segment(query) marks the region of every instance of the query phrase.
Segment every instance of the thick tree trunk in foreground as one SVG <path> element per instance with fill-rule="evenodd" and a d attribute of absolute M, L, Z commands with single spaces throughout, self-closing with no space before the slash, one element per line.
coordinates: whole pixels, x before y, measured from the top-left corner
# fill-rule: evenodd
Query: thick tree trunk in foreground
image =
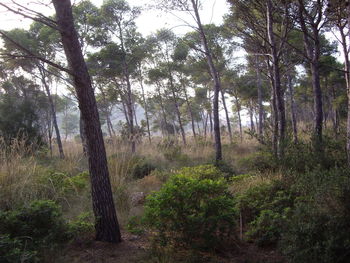
<path fill-rule="evenodd" d="M 192 0 L 191 1 L 194 12 L 198 29 L 206 56 L 207 61 L 214 84 L 213 108 L 214 133 L 215 145 L 215 157 L 216 161 L 222 160 L 222 151 L 221 140 L 220 130 L 219 107 L 219 93 L 221 89 L 221 85 L 218 73 L 213 61 L 212 54 L 209 47 L 208 42 L 206 38 L 199 14 L 198 9 L 198 1 Z"/>
<path fill-rule="evenodd" d="M 71 4 L 70 0 L 53 0 L 57 18 L 57 22 L 60 32 L 65 53 L 70 67 L 73 72 L 73 76 L 74 85 L 78 98 L 79 106 L 84 124 L 87 142 L 89 169 L 91 181 L 93 210 L 95 217 L 96 240 L 116 243 L 121 241 L 121 237 L 114 204 L 108 170 L 106 154 L 94 92 L 91 84 L 91 80 L 83 57 L 77 33 L 74 26 Z"/>

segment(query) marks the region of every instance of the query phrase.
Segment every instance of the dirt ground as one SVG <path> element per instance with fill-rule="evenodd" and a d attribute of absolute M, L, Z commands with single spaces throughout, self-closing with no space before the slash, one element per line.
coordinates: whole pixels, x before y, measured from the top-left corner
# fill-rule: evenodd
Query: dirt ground
<path fill-rule="evenodd" d="M 254 245 L 248 243 L 244 243 L 240 245 L 238 250 L 224 252 L 214 257 L 208 257 L 204 254 L 203 257 L 192 260 L 189 258 L 185 258 L 181 260 L 169 257 L 160 259 L 155 257 L 154 258 L 150 257 L 149 240 L 144 236 L 138 236 L 123 232 L 122 234 L 123 242 L 116 244 L 105 243 L 96 241 L 88 241 L 76 242 L 70 245 L 63 251 L 61 256 L 54 261 L 57 263 L 128 263 L 199 263 L 205 262 L 216 263 L 281 263 L 285 262 L 281 256 L 276 251 L 269 249 L 265 249 L 259 248 Z"/>

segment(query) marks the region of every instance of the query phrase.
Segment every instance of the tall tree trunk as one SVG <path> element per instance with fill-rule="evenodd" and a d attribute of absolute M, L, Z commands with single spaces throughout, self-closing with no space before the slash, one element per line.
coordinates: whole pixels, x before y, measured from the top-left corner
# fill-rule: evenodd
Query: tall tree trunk
<path fill-rule="evenodd" d="M 88 153 L 87 141 L 86 137 L 84 121 L 82 117 L 82 113 L 80 111 L 79 122 L 79 129 L 81 141 L 82 142 L 83 152 L 83 153 L 86 157 Z"/>
<path fill-rule="evenodd" d="M 253 113 L 252 100 L 250 100 L 249 106 L 249 110 L 250 124 L 251 128 L 250 128 L 252 133 L 255 133 L 256 129 L 255 131 L 255 127 L 253 117 Z"/>
<path fill-rule="evenodd" d="M 173 81 L 172 73 L 169 67 L 168 69 L 169 77 L 170 87 L 173 98 L 175 108 L 178 121 L 180 129 L 182 140 L 184 145 L 186 145 L 186 137 L 184 129 L 181 118 L 181 114 L 179 108 L 177 97 L 175 91 L 175 87 Z"/>
<path fill-rule="evenodd" d="M 109 175 L 105 148 L 99 119 L 99 115 L 89 73 L 83 57 L 77 33 L 75 29 L 70 0 L 52 0 L 56 11 L 57 23 L 60 31 L 62 42 L 69 66 L 73 72 L 73 76 L 74 85 L 77 96 L 86 134 L 88 154 L 89 170 L 91 181 L 91 189 L 93 208 L 95 218 L 96 240 L 116 243 L 121 241 L 120 231 L 115 209 Z"/>
<path fill-rule="evenodd" d="M 278 128 L 277 154 L 277 158 L 282 158 L 284 154 L 285 134 L 286 121 L 285 116 L 285 109 L 284 105 L 283 92 L 281 86 L 280 72 L 279 65 L 279 61 L 273 28 L 273 23 L 274 25 L 272 14 L 272 4 L 271 0 L 267 0 L 267 26 L 269 43 L 271 48 L 272 62 L 272 66 L 274 86 L 275 97 L 276 101 Z"/>
<path fill-rule="evenodd" d="M 194 116 L 190 101 L 189 100 L 186 87 L 183 84 L 184 95 L 185 93 L 185 98 L 187 106 L 191 120 L 191 125 L 194 138 L 196 138 L 195 126 L 194 121 Z"/>
<path fill-rule="evenodd" d="M 134 121 L 134 107 L 130 78 L 129 68 L 128 64 L 126 60 L 126 53 L 124 45 L 124 39 L 122 31 L 122 27 L 120 23 L 116 23 L 118 24 L 119 33 L 119 37 L 121 45 L 122 53 L 123 53 L 122 66 L 124 78 L 126 84 L 127 92 L 127 97 L 126 106 L 128 114 L 129 122 L 129 133 L 130 138 L 129 138 L 131 145 L 131 152 L 134 153 L 136 152 L 136 147 Z"/>
<path fill-rule="evenodd" d="M 212 80 L 213 78 L 214 85 L 213 108 L 214 131 L 215 147 L 215 157 L 216 161 L 222 160 L 222 150 L 221 141 L 220 129 L 219 106 L 219 93 L 221 89 L 221 85 L 218 73 L 216 68 L 212 57 L 212 53 L 210 49 L 206 38 L 199 14 L 198 7 L 198 1 L 194 0 L 191 0 L 192 5 L 194 12 L 198 29 L 206 56 L 207 62 L 210 69 Z"/>
<path fill-rule="evenodd" d="M 162 112 L 164 123 L 166 128 L 165 131 L 167 135 L 168 136 L 169 136 L 168 129 L 167 131 L 168 124 L 165 108 L 163 103 L 162 96 L 160 89 L 160 85 L 161 84 L 157 83 L 157 88 L 159 99 L 160 104 Z"/>
<path fill-rule="evenodd" d="M 144 104 L 145 116 L 146 120 L 147 130 L 149 142 L 150 144 L 152 143 L 151 138 L 150 126 L 149 122 L 148 109 L 148 104 L 147 106 L 145 95 L 143 83 L 142 70 L 140 64 L 139 67 L 139 78 L 141 88 L 143 104 Z"/>
<path fill-rule="evenodd" d="M 258 135 L 261 141 L 263 138 L 264 121 L 263 118 L 264 114 L 263 101 L 262 80 L 261 82 L 261 71 L 258 64 L 258 56 L 256 56 L 256 76 L 257 80 L 258 96 L 258 108 L 259 124 Z"/>
<path fill-rule="evenodd" d="M 221 88 L 222 101 L 225 113 L 226 120 L 227 124 L 228 130 L 230 141 L 231 144 L 233 141 L 231 125 L 229 117 L 228 109 L 227 109 L 225 97 L 224 92 Z"/>
<path fill-rule="evenodd" d="M 347 140 L 346 144 L 347 152 L 347 159 L 348 165 L 350 168 L 350 61 L 349 54 L 350 50 L 348 46 L 348 42 L 346 37 L 347 37 L 344 31 L 345 27 L 339 27 L 338 25 L 341 38 L 341 43 L 344 55 L 345 67 L 344 66 L 347 91 L 348 104 L 347 109 Z M 347 21 L 348 31 L 348 37 L 350 42 L 350 1 L 348 1 L 347 3 L 348 23 Z M 337 113 L 335 117 L 337 120 Z"/>
<path fill-rule="evenodd" d="M 298 0 L 299 5 L 298 10 L 298 16 L 303 34 L 304 42 L 304 46 L 306 51 L 306 55 L 310 66 L 312 78 L 312 85 L 314 97 L 314 134 L 313 138 L 314 152 L 319 155 L 321 163 L 323 156 L 322 133 L 323 123 L 323 113 L 322 92 L 320 84 L 319 59 L 320 57 L 320 45 L 319 33 L 320 29 L 318 27 L 322 20 L 321 16 L 323 15 L 322 7 L 321 3 L 317 1 L 316 5 L 317 4 L 315 12 L 318 15 L 313 16 L 312 21 L 305 21 L 305 19 L 312 17 L 306 10 L 303 0 Z M 311 28 L 309 29 L 307 25 Z"/>
<path fill-rule="evenodd" d="M 297 124 L 296 111 L 296 107 L 294 97 L 294 90 L 291 77 L 289 73 L 287 76 L 288 80 L 288 85 L 290 96 L 291 117 L 293 134 L 293 140 L 295 144 L 298 142 L 298 137 Z"/>
<path fill-rule="evenodd" d="M 56 111 L 54 102 L 51 95 L 50 88 L 46 80 L 46 75 L 41 65 L 39 65 L 39 69 L 41 77 L 41 80 L 46 92 L 50 106 L 51 113 L 52 117 L 53 125 L 55 130 L 57 143 L 59 151 L 60 158 L 63 159 L 65 158 L 64 152 L 59 129 L 57 121 Z"/>
<path fill-rule="evenodd" d="M 234 95 L 236 107 L 237 111 L 239 127 L 240 138 L 241 144 L 243 141 L 243 131 L 242 127 L 241 112 L 240 114 L 241 110 L 241 106 L 237 95 Z"/>

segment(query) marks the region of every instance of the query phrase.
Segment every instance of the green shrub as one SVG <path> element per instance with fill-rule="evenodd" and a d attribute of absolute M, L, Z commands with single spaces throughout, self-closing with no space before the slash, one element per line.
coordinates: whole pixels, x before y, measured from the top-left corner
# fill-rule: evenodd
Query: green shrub
<path fill-rule="evenodd" d="M 5 247 L 12 247 L 6 255 L 7 259 L 15 258 L 18 256 L 17 260 L 18 263 L 24 254 L 31 263 L 38 254 L 44 249 L 53 249 L 59 244 L 67 240 L 67 229 L 60 210 L 60 207 L 52 201 L 45 200 L 33 201 L 28 207 L 21 207 L 19 210 L 5 211 L 0 212 L 0 236 L 4 237 L 1 241 L 2 250 L 7 248 Z"/>
<path fill-rule="evenodd" d="M 282 237 L 281 245 L 283 253 L 285 254 L 292 263 L 301 263 L 305 262 L 316 263 L 323 263 L 336 262 L 343 263 L 350 262 L 350 217 L 348 216 L 330 214 L 318 208 L 313 205 L 300 203 L 294 211 L 294 215 L 289 219 Z"/>
<path fill-rule="evenodd" d="M 40 184 L 45 186 L 46 189 L 51 189 L 54 195 L 53 198 L 58 196 L 58 197 L 71 194 L 78 193 L 87 187 L 89 174 L 86 172 L 80 173 L 74 176 L 70 176 L 65 173 L 54 172 L 50 171 L 46 174 L 42 175 L 39 179 Z"/>
<path fill-rule="evenodd" d="M 68 233 L 69 237 L 73 239 L 77 239 L 81 237 L 81 236 L 85 234 L 92 233 L 94 230 L 94 225 L 92 221 L 90 213 L 86 212 L 88 213 L 83 213 L 79 215 L 76 219 L 69 222 L 68 225 Z"/>
<path fill-rule="evenodd" d="M 322 263 L 331 262 L 350 262 L 350 175 L 349 170 L 338 168 L 328 170 L 317 170 L 297 176 L 297 181 L 294 187 L 301 195 L 297 200 L 296 207 L 286 221 L 285 227 L 282 236 L 281 247 L 283 252 L 293 263 L 310 262 L 318 262 Z"/>
<path fill-rule="evenodd" d="M 287 217 L 294 205 L 296 195 L 279 181 L 275 181 L 271 183 L 265 183 L 248 189 L 245 193 L 238 197 L 238 208 L 240 209 L 243 222 L 248 225 L 247 238 L 254 241 L 258 246 L 274 245 L 279 241 L 285 221 Z"/>
<path fill-rule="evenodd" d="M 34 262 L 38 262 L 38 258 L 36 256 L 37 252 L 32 250 L 28 250 L 26 246 L 26 242 L 25 238 L 20 239 L 16 238 L 10 238 L 9 235 L 0 235 L 0 262 L 5 263 L 12 263 L 23 262 L 27 263 Z"/>
<path fill-rule="evenodd" d="M 222 179 L 223 175 L 212 165 L 203 166 L 181 169 L 177 175 L 172 176 L 159 192 L 156 192 L 148 197 L 145 207 L 145 222 L 149 227 L 157 232 L 157 238 L 163 245 L 174 244 L 195 248 L 210 248 L 214 249 L 222 244 L 222 241 L 228 238 L 232 235 L 235 224 L 236 212 L 234 199 L 228 191 L 226 182 Z"/>
<path fill-rule="evenodd" d="M 139 179 L 144 178 L 144 177 L 149 175 L 152 171 L 156 169 L 156 166 L 150 161 L 143 157 L 134 157 L 134 163 L 135 163 L 132 169 L 132 171 L 131 173 L 133 178 L 135 179 Z"/>
<path fill-rule="evenodd" d="M 139 235 L 144 233 L 143 221 L 141 217 L 136 216 L 132 216 L 129 220 L 126 227 L 128 232 L 129 232 L 133 234 Z"/>
<path fill-rule="evenodd" d="M 253 153 L 239 160 L 237 164 L 240 170 L 244 172 L 251 171 L 256 171 L 263 172 L 275 170 L 277 167 L 277 163 L 271 152 L 265 151 L 259 151 L 254 153 Z"/>

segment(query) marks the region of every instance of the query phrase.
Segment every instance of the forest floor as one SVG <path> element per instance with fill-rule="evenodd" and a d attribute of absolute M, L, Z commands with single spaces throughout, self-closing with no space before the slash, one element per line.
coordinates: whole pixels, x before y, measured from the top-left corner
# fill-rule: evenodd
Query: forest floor
<path fill-rule="evenodd" d="M 118 244 L 113 244 L 90 240 L 91 241 L 83 240 L 70 244 L 62 253 L 62 255 L 57 262 L 64 262 L 79 263 L 81 262 L 88 263 L 160 263 L 164 262 L 171 263 L 199 263 L 201 262 L 220 263 L 280 263 L 285 262 L 282 256 L 274 250 L 269 248 L 262 248 L 250 243 L 241 243 L 238 250 L 230 251 L 220 252 L 215 255 L 206 254 L 204 253 L 199 257 L 193 261 L 187 257 L 178 254 L 176 259 L 169 254 L 166 259 L 162 259 L 152 256 L 149 239 L 144 235 L 140 236 L 131 234 L 123 231 L 122 236 L 123 241 Z"/>

